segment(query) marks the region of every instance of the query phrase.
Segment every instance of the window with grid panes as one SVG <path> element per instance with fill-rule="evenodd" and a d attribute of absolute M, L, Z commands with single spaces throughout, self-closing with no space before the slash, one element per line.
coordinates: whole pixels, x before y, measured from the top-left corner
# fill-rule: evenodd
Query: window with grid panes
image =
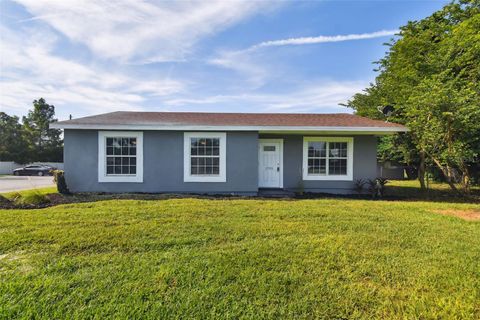
<path fill-rule="evenodd" d="M 106 175 L 135 175 L 137 172 L 137 137 L 107 137 L 105 145 L 106 147 Z"/>

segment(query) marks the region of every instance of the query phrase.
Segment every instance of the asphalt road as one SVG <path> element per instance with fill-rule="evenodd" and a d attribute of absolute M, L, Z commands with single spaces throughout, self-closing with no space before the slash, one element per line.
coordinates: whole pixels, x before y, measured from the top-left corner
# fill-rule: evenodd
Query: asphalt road
<path fill-rule="evenodd" d="M 39 188 L 54 186 L 53 177 L 51 176 L 46 176 L 42 177 L 36 176 L 0 176 L 0 193 L 23 190 Z"/>

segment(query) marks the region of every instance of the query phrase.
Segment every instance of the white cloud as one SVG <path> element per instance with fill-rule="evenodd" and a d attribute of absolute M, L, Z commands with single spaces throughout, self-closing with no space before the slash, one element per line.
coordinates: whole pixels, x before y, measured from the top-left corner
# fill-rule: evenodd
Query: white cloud
<path fill-rule="evenodd" d="M 171 99 L 166 99 L 165 103 L 167 106 L 176 107 L 199 105 L 205 107 L 212 107 L 219 105 L 248 108 L 257 112 L 348 112 L 348 110 L 338 105 L 339 103 L 346 102 L 354 94 L 361 91 L 368 85 L 368 81 L 319 81 L 319 82 L 286 92 L 278 93 L 252 93 L 236 95 L 220 95 L 196 98 L 194 97 Z"/>
<path fill-rule="evenodd" d="M 370 33 L 354 34 L 342 35 L 326 36 L 306 37 L 292 38 L 279 40 L 275 40 L 262 42 L 251 47 L 247 50 L 259 49 L 259 48 L 276 46 L 299 45 L 324 43 L 339 42 L 357 40 L 371 39 L 376 38 L 396 35 L 400 30 L 382 30 Z"/>
<path fill-rule="evenodd" d="M 311 37 L 304 37 L 267 41 L 256 44 L 245 49 L 226 51 L 228 50 L 219 51 L 216 56 L 207 60 L 209 64 L 232 70 L 247 77 L 248 82 L 258 87 L 264 84 L 269 76 L 271 79 L 276 73 L 276 68 L 273 68 L 266 54 L 261 55 L 262 61 L 258 62 L 259 53 L 261 48 L 276 47 L 294 45 L 316 44 L 323 43 L 348 41 L 369 39 L 396 35 L 399 30 L 382 30 L 370 33 L 355 34 Z"/>
<path fill-rule="evenodd" d="M 273 71 L 268 68 L 266 64 L 260 64 L 254 61 L 254 59 L 249 55 L 244 54 L 243 52 L 231 51 L 221 51 L 217 56 L 213 58 L 208 60 L 207 63 L 224 68 L 232 70 L 242 75 L 247 77 L 248 83 L 255 88 L 263 85 L 267 77 L 271 76 Z"/>
<path fill-rule="evenodd" d="M 218 32 L 259 11 L 272 6 L 272 1 L 187 1 L 169 2 L 163 1 L 149 2 L 141 0 L 119 0 L 115 1 L 79 0 L 60 1 L 56 0 L 15 0 L 28 10 L 34 17 L 44 21 L 73 41 L 86 45 L 95 54 L 102 57 L 117 59 L 123 61 L 141 61 L 145 62 L 160 61 L 176 61 L 183 60 L 190 51 L 193 45 L 203 38 Z"/>
<path fill-rule="evenodd" d="M 120 109 L 129 110 L 138 110 L 149 97 L 165 96 L 183 91 L 185 88 L 182 82 L 165 77 L 158 76 L 155 80 L 144 79 L 140 76 L 133 76 L 119 70 L 110 71 L 105 67 L 100 67 L 93 64 L 86 64 L 59 56 L 54 53 L 54 48 L 58 40 L 56 36 L 46 30 L 40 32 L 29 29 L 22 31 L 15 31 L 0 26 L 0 45 L 2 53 L 0 63 L 2 73 L 0 79 L 0 110 L 16 114 L 24 114 L 27 109 L 31 107 L 31 101 L 43 96 L 48 102 L 57 105 L 57 113 L 64 117 L 70 113 L 83 115 L 88 114 L 106 112 Z"/>

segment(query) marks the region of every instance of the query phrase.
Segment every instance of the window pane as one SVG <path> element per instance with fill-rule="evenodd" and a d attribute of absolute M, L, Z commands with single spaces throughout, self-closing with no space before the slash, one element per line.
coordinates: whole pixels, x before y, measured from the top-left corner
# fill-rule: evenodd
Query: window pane
<path fill-rule="evenodd" d="M 347 143 L 345 142 L 330 142 L 329 147 L 329 156 L 332 157 L 347 157 Z"/>
<path fill-rule="evenodd" d="M 191 175 L 219 175 L 219 165 L 220 161 L 219 157 L 211 156 L 196 156 L 191 158 Z"/>
<path fill-rule="evenodd" d="M 137 140 L 136 138 L 122 137 L 108 137 L 106 140 L 106 175 L 127 175 L 136 174 L 136 148 Z"/>
<path fill-rule="evenodd" d="M 263 151 L 266 152 L 274 152 L 276 150 L 275 146 L 264 146 Z"/>
<path fill-rule="evenodd" d="M 219 175 L 219 159 L 220 149 L 219 151 L 220 139 L 218 138 L 206 138 L 199 137 L 195 138 L 190 138 L 190 150 L 191 154 L 190 163 L 190 175 Z"/>
<path fill-rule="evenodd" d="M 114 147 L 114 155 L 121 155 L 122 150 L 121 146 L 117 145 L 115 146 Z"/>
<path fill-rule="evenodd" d="M 311 157 L 325 157 L 326 155 L 326 143 L 321 141 L 317 141 L 319 142 L 309 142 L 308 145 L 308 156 Z"/>
<path fill-rule="evenodd" d="M 192 164 L 191 169 L 191 173 L 192 175 L 196 175 L 198 174 L 198 170 L 197 166 L 193 166 Z"/>
<path fill-rule="evenodd" d="M 311 174 L 319 174 L 319 175 L 327 173 L 326 172 L 326 160 L 324 159 L 308 159 L 308 173 Z"/>
<path fill-rule="evenodd" d="M 329 162 L 329 174 L 332 175 L 346 175 L 347 173 L 347 159 L 330 159 Z"/>
<path fill-rule="evenodd" d="M 326 174 L 326 146 L 327 146 L 326 142 L 320 141 L 313 142 L 308 142 L 308 174 L 317 175 L 322 175 Z"/>

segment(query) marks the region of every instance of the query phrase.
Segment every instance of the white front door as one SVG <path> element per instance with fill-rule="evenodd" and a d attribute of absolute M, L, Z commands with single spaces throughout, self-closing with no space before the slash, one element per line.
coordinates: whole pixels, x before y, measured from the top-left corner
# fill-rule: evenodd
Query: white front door
<path fill-rule="evenodd" d="M 279 139 L 259 139 L 259 187 L 268 188 L 283 188 L 283 140 Z"/>

